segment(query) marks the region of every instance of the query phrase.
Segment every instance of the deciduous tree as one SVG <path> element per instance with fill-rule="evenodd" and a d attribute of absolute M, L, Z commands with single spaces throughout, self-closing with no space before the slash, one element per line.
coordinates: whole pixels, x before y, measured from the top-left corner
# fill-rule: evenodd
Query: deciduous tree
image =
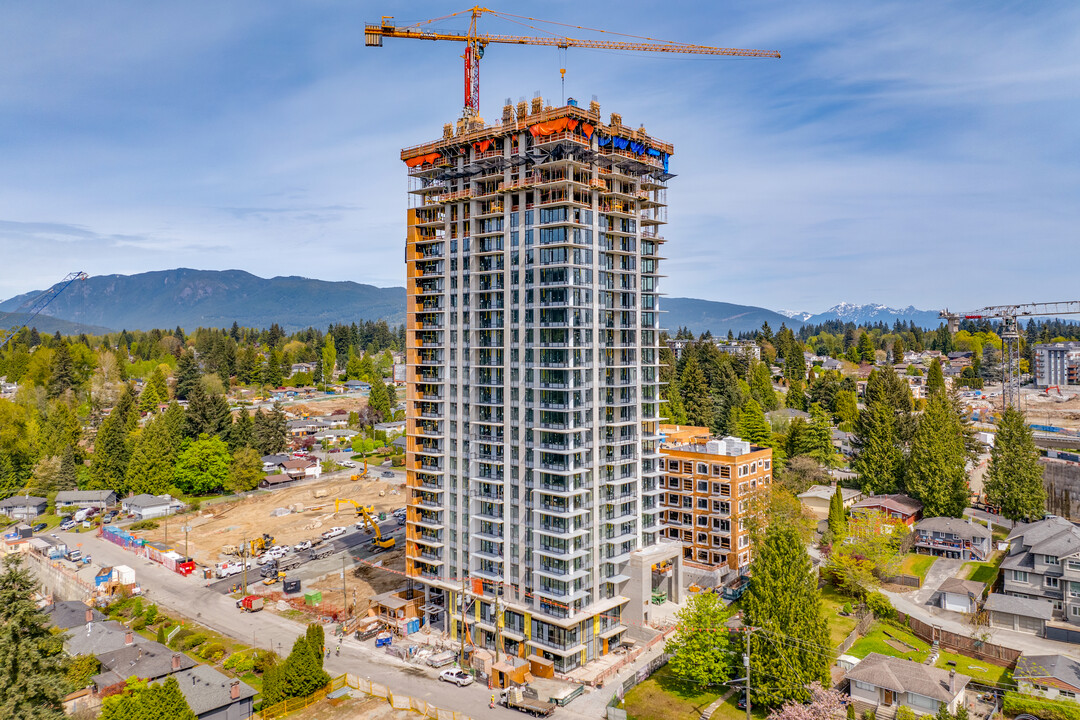
<path fill-rule="evenodd" d="M 733 659 L 728 640 L 728 628 L 724 625 L 730 614 L 716 593 L 699 593 L 690 598 L 685 608 L 677 613 L 677 626 L 674 636 L 667 642 L 666 652 L 672 655 L 669 666 L 674 675 L 684 681 L 699 687 L 717 686 L 728 680 Z"/>
<path fill-rule="evenodd" d="M 243 447 L 234 452 L 230 469 L 227 487 L 230 492 L 235 493 L 247 492 L 257 487 L 262 477 L 260 457 L 255 450 L 249 447 Z"/>
<path fill-rule="evenodd" d="M 229 470 L 231 459 L 227 446 L 219 437 L 202 435 L 179 455 L 174 472 L 176 485 L 187 494 L 202 495 L 222 489 L 230 479 Z"/>

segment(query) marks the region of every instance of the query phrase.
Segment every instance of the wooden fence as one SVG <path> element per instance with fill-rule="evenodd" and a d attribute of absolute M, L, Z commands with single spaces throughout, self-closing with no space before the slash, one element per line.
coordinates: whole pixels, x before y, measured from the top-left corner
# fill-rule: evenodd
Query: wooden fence
<path fill-rule="evenodd" d="M 985 642 L 975 638 L 955 633 L 929 624 L 903 613 L 898 613 L 899 621 L 904 624 L 919 638 L 931 644 L 937 642 L 941 648 L 997 665 L 1005 667 L 1012 666 L 1023 652 L 1019 650 Z"/>
<path fill-rule="evenodd" d="M 848 651 L 855 643 L 869 628 L 873 623 L 875 618 L 872 612 L 864 611 L 853 630 L 836 648 L 836 654 L 839 655 Z"/>
<path fill-rule="evenodd" d="M 881 577 L 882 582 L 916 588 L 920 588 L 922 580 L 919 576 L 904 574 Z"/>

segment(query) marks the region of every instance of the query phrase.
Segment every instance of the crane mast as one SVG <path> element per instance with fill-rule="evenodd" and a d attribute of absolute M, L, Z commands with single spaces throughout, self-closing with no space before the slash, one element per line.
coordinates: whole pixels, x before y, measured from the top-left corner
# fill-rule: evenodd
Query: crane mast
<path fill-rule="evenodd" d="M 995 319 L 1001 320 L 1003 326 L 1000 335 L 1003 342 L 1003 372 L 1002 385 L 1003 407 L 1020 408 L 1020 337 L 1018 319 L 1023 317 L 1054 316 L 1073 314 L 1080 314 L 1080 300 L 1055 302 L 989 306 L 972 311 L 958 312 L 950 312 L 947 308 L 941 311 L 938 316 L 946 320 L 949 332 L 954 333 L 958 331 L 960 320 Z"/>
<path fill-rule="evenodd" d="M 607 49 L 640 52 L 650 52 L 768 58 L 780 58 L 780 53 L 775 51 L 712 47 L 692 44 L 660 41 L 644 42 L 617 42 L 559 36 L 546 37 L 525 35 L 506 35 L 482 34 L 477 32 L 477 21 L 486 13 L 521 24 L 525 21 L 545 22 L 475 6 L 468 10 L 406 26 L 398 26 L 392 23 L 392 16 L 383 16 L 378 24 L 371 23 L 365 26 L 365 46 L 382 47 L 384 38 L 397 38 L 436 41 L 455 41 L 465 43 L 464 59 L 464 118 L 479 117 L 479 64 L 488 43 L 544 46 L 566 49 L 572 47 L 591 49 Z M 421 26 L 462 15 L 469 12 L 469 26 L 467 32 L 440 32 L 422 29 Z"/>

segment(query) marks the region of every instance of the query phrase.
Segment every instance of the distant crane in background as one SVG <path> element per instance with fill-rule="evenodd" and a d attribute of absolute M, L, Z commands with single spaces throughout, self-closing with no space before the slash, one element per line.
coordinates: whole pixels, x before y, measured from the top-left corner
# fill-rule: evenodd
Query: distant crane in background
<path fill-rule="evenodd" d="M 13 337 L 25 327 L 57 297 L 73 283 L 77 280 L 84 280 L 88 277 L 86 273 L 81 271 L 77 271 L 69 274 L 57 284 L 39 295 L 28 300 L 10 314 L 12 318 L 23 313 L 27 315 L 26 319 L 6 330 L 0 343 L 0 351 L 4 348 Z"/>
<path fill-rule="evenodd" d="M 1026 317 L 1080 314 L 1080 300 L 1059 302 L 990 306 L 972 311 L 954 313 L 946 309 L 941 311 L 939 316 L 947 321 L 949 332 L 954 334 L 958 329 L 960 320 L 998 319 L 1002 321 L 1002 330 L 999 334 L 1003 341 L 1003 407 L 1020 408 L 1020 371 L 1020 337 L 1018 325 L 1018 318 Z"/>
<path fill-rule="evenodd" d="M 642 36 L 634 36 L 505 13 L 478 6 L 438 18 L 400 27 L 391 23 L 393 16 L 383 16 L 379 24 L 366 24 L 365 29 L 365 46 L 381 47 L 385 38 L 400 38 L 424 40 L 448 40 L 466 43 L 464 55 L 464 118 L 479 117 L 479 62 L 487 45 L 492 43 L 547 46 L 565 50 L 571 47 L 595 49 L 769 58 L 780 58 L 780 52 L 731 48 L 720 48 L 691 44 L 662 41 Z M 540 32 L 546 32 L 527 23 L 538 22 L 581 30 L 632 37 L 650 42 L 617 42 L 571 38 L 554 34 L 550 37 L 481 34 L 477 33 L 477 21 L 486 13 Z M 468 32 L 441 32 L 421 29 L 421 26 L 459 16 L 470 13 L 471 17 Z M 565 79 L 565 68 L 560 68 L 561 76 Z"/>

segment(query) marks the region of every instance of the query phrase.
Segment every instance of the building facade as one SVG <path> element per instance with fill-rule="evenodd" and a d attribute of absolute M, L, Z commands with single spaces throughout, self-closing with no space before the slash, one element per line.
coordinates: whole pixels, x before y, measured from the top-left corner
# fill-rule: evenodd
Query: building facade
<path fill-rule="evenodd" d="M 752 559 L 750 538 L 753 522 L 765 522 L 761 500 L 772 479 L 772 449 L 756 447 L 738 438 L 728 437 L 700 443 L 661 446 L 660 468 L 664 473 L 660 480 L 662 521 L 667 538 L 683 543 L 683 559 L 711 569 L 727 569 L 736 573 L 745 572 Z"/>
<path fill-rule="evenodd" d="M 489 126 L 476 117 L 445 126 L 442 139 L 401 151 L 408 171 L 406 368 L 407 468 L 408 503 L 406 557 L 408 575 L 426 585 L 425 621 L 457 638 L 464 631 L 473 643 L 519 656 L 542 654 L 559 672 L 575 668 L 609 651 L 621 641 L 632 553 L 659 543 L 659 409 L 657 284 L 671 146 L 624 125 L 616 113 L 602 123 L 598 104 L 545 108 L 539 99 L 505 106 L 501 122 Z"/>
<path fill-rule="evenodd" d="M 1008 537 L 1010 551 L 1001 564 L 1004 593 L 1016 597 L 1051 601 L 1055 619 L 1066 620 L 1071 623 L 1080 624 L 1080 529 L 1064 518 L 1051 517 L 1041 521 L 1015 526 Z"/>
<path fill-rule="evenodd" d="M 1035 384 L 1040 387 L 1075 385 L 1080 384 L 1080 342 L 1066 342 L 1039 344 L 1034 345 L 1032 349 L 1033 353 Z"/>

